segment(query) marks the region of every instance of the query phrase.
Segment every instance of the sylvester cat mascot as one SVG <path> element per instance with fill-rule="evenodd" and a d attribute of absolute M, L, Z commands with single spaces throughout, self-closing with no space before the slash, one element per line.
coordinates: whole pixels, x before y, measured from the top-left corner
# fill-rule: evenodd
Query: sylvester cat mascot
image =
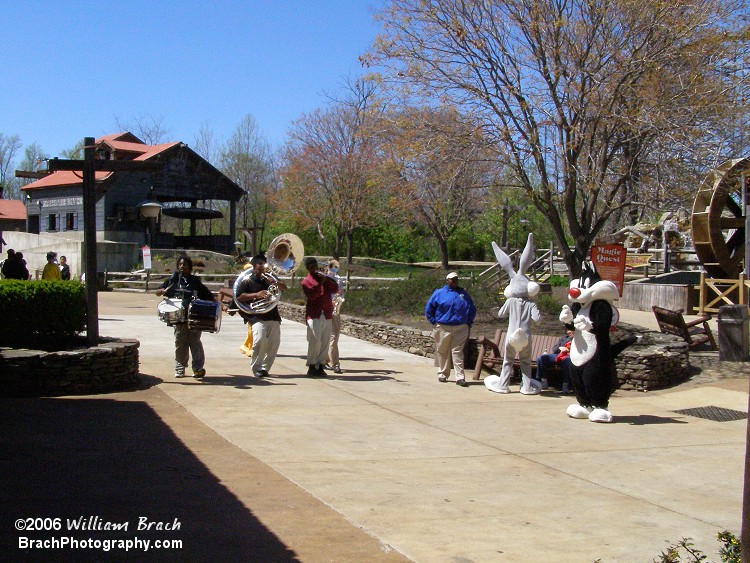
<path fill-rule="evenodd" d="M 567 410 L 568 417 L 583 419 L 587 418 L 593 422 L 612 422 L 612 416 L 608 409 L 609 398 L 612 392 L 615 375 L 614 358 L 623 350 L 638 339 L 634 336 L 629 336 L 613 347 L 610 341 L 610 332 L 619 320 L 619 314 L 613 304 L 614 300 L 619 298 L 618 290 L 614 283 L 600 279 L 592 262 L 583 264 L 583 270 L 580 278 L 571 282 L 568 294 L 570 305 L 564 305 L 560 315 L 560 321 L 564 323 L 573 323 L 575 330 L 570 352 L 571 366 L 571 379 L 578 403 L 570 405 Z"/>

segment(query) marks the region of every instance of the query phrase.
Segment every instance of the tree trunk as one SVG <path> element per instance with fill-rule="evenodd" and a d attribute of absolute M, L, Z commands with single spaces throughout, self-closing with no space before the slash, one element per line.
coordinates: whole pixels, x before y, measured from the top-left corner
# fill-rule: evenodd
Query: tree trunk
<path fill-rule="evenodd" d="M 349 230 L 346 234 L 347 246 L 346 250 L 346 254 L 347 264 L 353 264 L 353 237 L 354 233 L 353 230 Z"/>
<path fill-rule="evenodd" d="M 441 258 L 441 267 L 446 271 L 449 269 L 448 250 L 447 240 L 442 238 L 438 238 L 438 241 Z"/>

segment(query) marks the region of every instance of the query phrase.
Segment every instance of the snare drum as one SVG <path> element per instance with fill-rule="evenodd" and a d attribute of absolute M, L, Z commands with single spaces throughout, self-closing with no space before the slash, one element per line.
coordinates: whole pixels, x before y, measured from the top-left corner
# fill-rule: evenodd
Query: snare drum
<path fill-rule="evenodd" d="M 215 333 L 219 333 L 221 322 L 221 305 L 218 301 L 200 300 L 194 300 L 188 304 L 188 312 L 187 319 L 189 328 Z"/>
<path fill-rule="evenodd" d="M 157 306 L 158 315 L 160 320 L 171 326 L 177 323 L 186 321 L 185 310 L 181 299 L 171 298 L 164 298 Z"/>

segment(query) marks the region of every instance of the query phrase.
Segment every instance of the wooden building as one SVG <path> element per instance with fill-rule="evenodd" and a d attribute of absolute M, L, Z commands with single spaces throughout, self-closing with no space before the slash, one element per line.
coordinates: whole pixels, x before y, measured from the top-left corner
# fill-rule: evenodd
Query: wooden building
<path fill-rule="evenodd" d="M 181 141 L 148 146 L 130 132 L 105 136 L 96 140 L 96 159 L 112 160 L 157 161 L 162 165 L 158 171 L 96 172 L 96 228 L 98 241 L 128 242 L 149 245 L 154 248 L 187 248 L 209 250 L 231 254 L 236 234 L 236 203 L 243 195 L 244 190 Z M 42 234 L 54 233 L 70 239 L 83 240 L 83 217 L 82 178 L 79 172 L 56 171 L 21 188 L 27 196 L 27 232 Z M 196 236 L 196 221 L 222 218 L 221 212 L 204 206 L 210 201 L 229 202 L 229 233 L 225 235 Z M 160 230 L 159 214 L 190 220 L 190 236 L 180 236 Z"/>
<path fill-rule="evenodd" d="M 26 208 L 22 200 L 16 200 L 0 199 L 0 233 L 11 231 L 26 231 Z"/>

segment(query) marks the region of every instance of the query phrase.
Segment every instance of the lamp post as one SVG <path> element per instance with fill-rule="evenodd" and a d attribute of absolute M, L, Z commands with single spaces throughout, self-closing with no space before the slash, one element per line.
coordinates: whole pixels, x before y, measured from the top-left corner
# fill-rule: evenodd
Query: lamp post
<path fill-rule="evenodd" d="M 137 205 L 142 218 L 146 221 L 146 226 L 145 241 L 147 246 L 150 246 L 153 235 L 154 226 L 158 218 L 162 208 L 161 204 L 152 200 L 145 200 Z"/>

